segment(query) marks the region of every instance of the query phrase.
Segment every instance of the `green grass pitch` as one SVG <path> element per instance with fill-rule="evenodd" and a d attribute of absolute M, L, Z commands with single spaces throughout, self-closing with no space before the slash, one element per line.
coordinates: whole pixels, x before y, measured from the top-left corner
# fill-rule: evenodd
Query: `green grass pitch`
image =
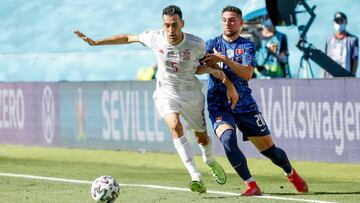
<path fill-rule="evenodd" d="M 49 148 L 0 145 L 0 174 L 8 173 L 81 180 L 89 182 L 102 175 L 112 175 L 120 184 L 147 184 L 170 187 L 187 188 L 190 178 L 178 155 L 174 154 L 152 153 L 142 153 L 122 151 L 78 149 Z M 232 195 L 208 193 L 201 195 L 187 191 L 180 191 L 141 187 L 127 186 L 121 186 L 121 192 L 117 202 L 129 202 L 133 203 L 142 202 L 172 202 L 176 203 L 185 202 L 207 203 L 216 202 L 310 202 L 314 200 L 320 202 L 360 202 L 360 164 L 343 164 L 293 161 L 293 165 L 302 176 L 307 180 L 310 190 L 310 194 L 297 194 L 295 190 L 285 177 L 280 169 L 275 166 L 268 160 L 248 159 L 248 164 L 254 176 L 267 198 L 247 197 L 241 197 Z M 74 183 L 12 177 L 0 175 L 0 202 L 64 202 L 68 203 L 93 202 L 90 195 L 90 183 Z M 206 167 L 201 161 L 201 157 L 197 156 L 195 161 L 203 174 L 208 190 L 233 193 L 237 194 L 244 189 L 244 185 L 224 157 L 216 157 L 227 173 L 228 179 L 226 184 L 221 186 L 211 179 Z"/>

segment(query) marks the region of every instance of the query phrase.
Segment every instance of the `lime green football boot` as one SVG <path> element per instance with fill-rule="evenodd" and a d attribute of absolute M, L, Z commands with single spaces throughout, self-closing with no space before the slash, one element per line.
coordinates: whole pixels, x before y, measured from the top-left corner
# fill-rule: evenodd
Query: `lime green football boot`
<path fill-rule="evenodd" d="M 197 192 L 201 194 L 202 193 L 206 193 L 206 187 L 204 183 L 200 180 L 201 181 L 191 181 L 189 184 L 190 190 L 194 192 Z"/>
<path fill-rule="evenodd" d="M 216 182 L 222 185 L 226 183 L 226 174 L 221 165 L 215 160 L 209 164 L 209 169 L 210 167 L 209 173 L 212 175 Z"/>

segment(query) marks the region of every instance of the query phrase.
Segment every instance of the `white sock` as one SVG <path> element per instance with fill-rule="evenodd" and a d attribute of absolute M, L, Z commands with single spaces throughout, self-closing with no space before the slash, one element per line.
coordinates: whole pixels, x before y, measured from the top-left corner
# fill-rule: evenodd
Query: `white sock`
<path fill-rule="evenodd" d="M 191 176 L 192 180 L 196 180 L 197 181 L 201 180 L 201 175 L 197 167 L 196 168 L 194 157 L 190 144 L 185 136 L 182 136 L 182 137 L 174 139 L 173 138 L 174 145 L 178 153 L 184 164 Z"/>
<path fill-rule="evenodd" d="M 292 169 L 290 173 L 288 174 L 284 172 L 284 174 L 288 177 L 292 175 L 293 175 L 294 170 Z"/>
<path fill-rule="evenodd" d="M 243 181 L 247 184 L 250 184 L 248 183 L 252 182 L 256 180 L 254 179 L 251 177 L 245 181 Z"/>
<path fill-rule="evenodd" d="M 200 144 L 198 144 L 202 153 L 202 157 L 203 161 L 206 165 L 208 165 L 214 161 L 214 157 L 212 147 L 212 141 L 211 137 L 207 137 L 209 138 L 209 142 L 207 146 L 204 146 Z"/>

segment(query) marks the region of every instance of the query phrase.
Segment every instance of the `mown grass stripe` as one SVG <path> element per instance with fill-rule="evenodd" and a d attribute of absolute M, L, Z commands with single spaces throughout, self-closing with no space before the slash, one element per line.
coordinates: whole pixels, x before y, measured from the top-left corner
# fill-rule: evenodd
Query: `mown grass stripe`
<path fill-rule="evenodd" d="M 42 180 L 61 182 L 73 183 L 78 184 L 91 184 L 92 182 L 93 181 L 79 180 L 75 179 L 71 179 L 52 177 L 37 176 L 24 174 L 2 173 L 0 173 L 0 176 L 11 177 Z M 264 195 L 262 196 L 252 196 L 256 198 L 269 199 L 282 200 L 287 201 L 302 202 L 323 203 L 335 203 L 337 202 L 333 202 L 317 200 L 308 199 L 294 198 L 281 197 L 277 196 Z M 127 187 L 142 187 L 156 189 L 168 190 L 175 191 L 183 191 L 190 192 L 190 189 L 185 188 L 173 187 L 156 185 L 138 184 L 119 184 L 120 186 Z M 235 196 L 240 196 L 240 194 L 236 193 L 229 192 L 217 191 L 208 190 L 207 193 L 212 194 L 222 195 Z"/>

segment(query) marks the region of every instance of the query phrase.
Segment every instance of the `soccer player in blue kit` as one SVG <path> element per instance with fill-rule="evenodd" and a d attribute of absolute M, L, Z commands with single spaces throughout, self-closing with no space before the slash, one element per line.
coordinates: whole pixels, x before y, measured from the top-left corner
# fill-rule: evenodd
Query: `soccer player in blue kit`
<path fill-rule="evenodd" d="M 210 75 L 209 76 L 207 97 L 209 116 L 212 122 L 214 130 L 216 134 L 222 142 L 227 158 L 235 170 L 245 183 L 247 187 L 245 191 L 240 194 L 244 196 L 261 195 L 261 191 L 254 178 L 253 179 L 247 165 L 247 161 L 244 155 L 239 148 L 237 142 L 236 127 L 242 132 L 244 141 L 249 140 L 253 143 L 259 152 L 268 158 L 275 164 L 283 169 L 288 179 L 294 186 L 298 192 L 307 193 L 308 189 L 306 182 L 302 179 L 291 165 L 286 153 L 280 148 L 274 144 L 270 132 L 256 103 L 252 96 L 248 83 L 253 74 L 253 68 L 255 64 L 255 47 L 254 43 L 244 38 L 240 37 L 241 27 L 243 23 L 241 10 L 234 6 L 226 6 L 222 11 L 222 22 L 223 34 L 206 42 L 207 54 L 204 61 L 209 67 L 215 64 L 219 64 L 226 76 L 235 86 L 239 96 L 239 100 L 234 109 L 230 109 L 230 105 L 227 101 L 226 88 L 220 80 Z"/>

